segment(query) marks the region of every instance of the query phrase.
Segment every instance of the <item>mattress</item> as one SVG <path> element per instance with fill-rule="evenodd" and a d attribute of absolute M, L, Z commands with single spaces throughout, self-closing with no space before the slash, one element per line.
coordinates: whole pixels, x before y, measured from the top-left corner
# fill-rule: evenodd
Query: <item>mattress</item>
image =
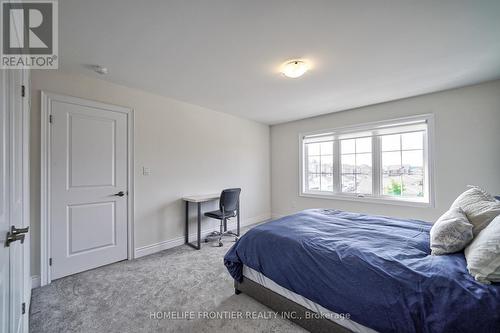
<path fill-rule="evenodd" d="M 500 284 L 483 285 L 468 273 L 463 252 L 440 256 L 430 255 L 429 234 L 432 224 L 422 221 L 361 214 L 330 209 L 311 209 L 256 226 L 244 234 L 225 255 L 224 262 L 231 276 L 237 281 L 241 281 L 243 265 L 249 267 L 270 279 L 280 286 L 320 305 L 324 308 L 339 314 L 350 314 L 350 320 L 380 332 L 436 333 L 451 332 L 499 332 L 500 322 Z"/>
<path fill-rule="evenodd" d="M 316 303 L 281 286 L 257 271 L 245 265 L 243 267 L 243 276 L 264 287 L 298 304 L 310 310 L 319 314 L 323 317 L 336 323 L 356 333 L 376 333 L 376 331 L 360 324 L 344 316 L 328 310 Z"/>

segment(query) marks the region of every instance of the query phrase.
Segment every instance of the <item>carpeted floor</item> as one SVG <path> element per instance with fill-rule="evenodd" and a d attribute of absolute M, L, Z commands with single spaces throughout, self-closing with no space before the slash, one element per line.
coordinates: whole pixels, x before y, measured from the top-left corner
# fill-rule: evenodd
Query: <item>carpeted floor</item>
<path fill-rule="evenodd" d="M 233 243 L 228 237 L 223 247 L 216 247 L 214 243 L 204 244 L 199 252 L 185 245 L 131 261 L 124 261 L 53 281 L 51 285 L 33 290 L 30 318 L 30 333 L 48 332 L 52 333 L 61 332 L 107 333 L 116 332 L 240 332 L 305 332 L 302 328 L 286 320 L 269 314 L 270 309 L 243 294 L 235 295 L 232 281 L 223 264 L 223 257 Z M 209 319 L 202 316 L 230 316 L 232 311 L 240 311 L 245 315 L 240 319 Z"/>

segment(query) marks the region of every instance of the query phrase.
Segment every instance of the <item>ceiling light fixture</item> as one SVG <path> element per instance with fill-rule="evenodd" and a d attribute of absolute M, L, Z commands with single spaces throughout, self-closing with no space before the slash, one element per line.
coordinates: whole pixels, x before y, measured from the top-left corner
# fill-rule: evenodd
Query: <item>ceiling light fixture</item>
<path fill-rule="evenodd" d="M 306 61 L 302 60 L 290 60 L 286 62 L 281 66 L 281 73 L 285 76 L 291 78 L 297 78 L 301 76 L 307 72 L 310 68 L 309 64 Z"/>
<path fill-rule="evenodd" d="M 94 65 L 96 66 L 93 66 L 94 71 L 99 74 L 104 75 L 108 74 L 109 72 L 108 68 L 98 65 Z"/>

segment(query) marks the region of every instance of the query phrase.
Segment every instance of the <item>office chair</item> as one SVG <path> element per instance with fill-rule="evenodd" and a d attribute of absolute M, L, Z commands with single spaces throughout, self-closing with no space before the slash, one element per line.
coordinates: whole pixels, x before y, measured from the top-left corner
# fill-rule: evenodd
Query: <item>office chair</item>
<path fill-rule="evenodd" d="M 226 189 L 221 192 L 219 204 L 219 210 L 205 213 L 204 215 L 211 218 L 220 220 L 220 232 L 215 231 L 210 234 L 205 238 L 205 242 L 209 242 L 209 238 L 218 237 L 218 244 L 220 247 L 223 246 L 222 239 L 223 236 L 235 236 L 235 241 L 237 241 L 239 235 L 231 231 L 227 231 L 227 221 L 229 218 L 236 217 L 239 209 L 239 198 L 241 190 L 240 188 L 233 188 L 229 189 Z"/>

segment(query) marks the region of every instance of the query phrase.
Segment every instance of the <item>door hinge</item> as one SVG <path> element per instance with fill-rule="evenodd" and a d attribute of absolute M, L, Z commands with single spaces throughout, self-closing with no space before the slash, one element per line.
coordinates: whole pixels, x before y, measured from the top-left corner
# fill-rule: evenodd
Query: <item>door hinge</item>
<path fill-rule="evenodd" d="M 49 266 L 52 266 L 52 258 L 49 258 Z"/>
<path fill-rule="evenodd" d="M 21 88 L 21 96 L 24 97 L 25 97 L 25 85 L 22 85 Z"/>
<path fill-rule="evenodd" d="M 26 312 L 26 303 L 23 302 L 22 305 L 22 314 L 25 314 Z"/>
<path fill-rule="evenodd" d="M 51 115 L 49 115 L 49 123 L 53 123 L 53 116 Z"/>

